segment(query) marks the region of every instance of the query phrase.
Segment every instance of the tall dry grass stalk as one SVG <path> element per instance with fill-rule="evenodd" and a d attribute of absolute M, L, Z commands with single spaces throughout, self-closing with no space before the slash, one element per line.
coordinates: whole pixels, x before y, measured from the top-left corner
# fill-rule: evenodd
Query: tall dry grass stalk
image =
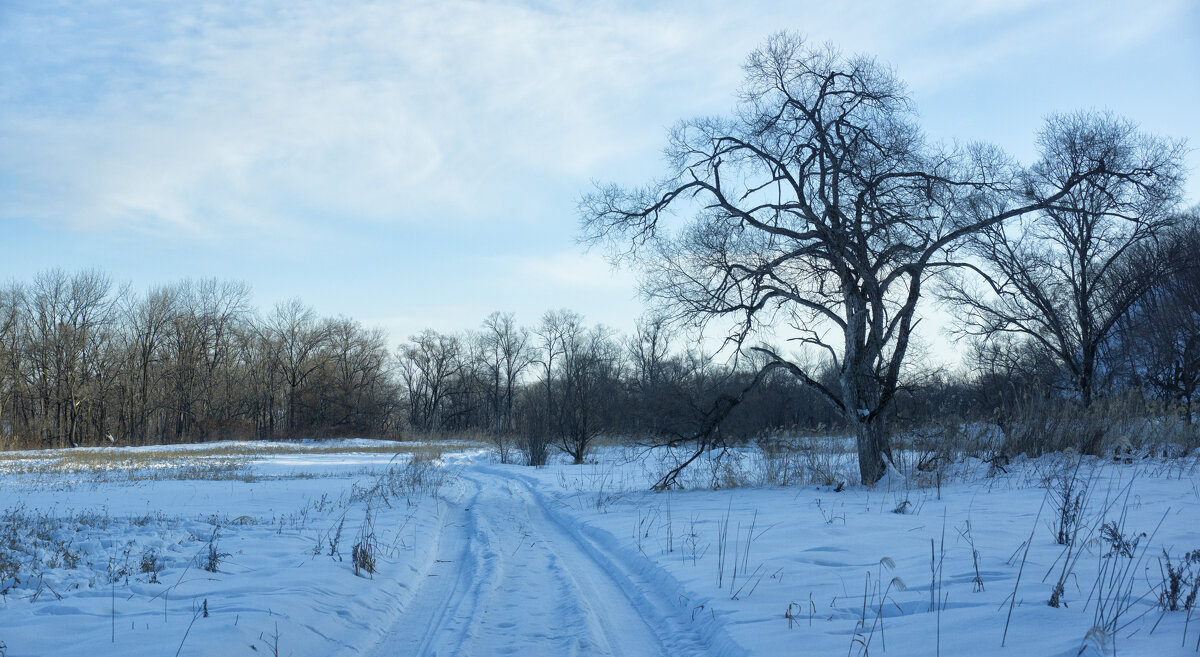
<path fill-rule="evenodd" d="M 1034 457 L 1053 452 L 1074 452 L 1085 455 L 1125 457 L 1137 454 L 1152 454 L 1164 456 L 1183 455 L 1200 445 L 1200 427 L 1180 416 L 1178 409 L 1171 405 L 1147 399 L 1137 392 L 1096 400 L 1088 409 L 1073 400 L 1054 399 L 1043 396 L 1030 396 L 1011 408 L 998 414 L 996 422 L 1003 434 L 999 455 L 1007 461 L 1021 454 Z"/>

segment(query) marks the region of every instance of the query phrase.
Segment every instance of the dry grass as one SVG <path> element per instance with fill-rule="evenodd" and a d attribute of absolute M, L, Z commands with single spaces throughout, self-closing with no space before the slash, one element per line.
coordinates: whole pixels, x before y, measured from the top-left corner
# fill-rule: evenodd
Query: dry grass
<path fill-rule="evenodd" d="M 92 481 L 187 479 L 226 480 L 236 479 L 248 481 L 254 479 L 246 456 L 197 456 L 189 453 L 151 452 L 98 452 L 71 450 L 19 455 L 8 454 L 0 455 L 0 473 L 12 475 L 85 475 Z"/>
<path fill-rule="evenodd" d="M 95 480 L 233 480 L 251 481 L 256 478 L 251 466 L 256 458 L 283 455 L 373 454 L 388 455 L 406 454 L 421 460 L 436 460 L 446 451 L 473 448 L 479 445 L 458 441 L 439 442 L 435 443 L 379 441 L 375 443 L 354 442 L 302 443 L 219 443 L 183 446 L 178 448 L 89 448 L 12 452 L 0 452 L 0 473 L 12 474 L 61 475 L 87 475 Z"/>
<path fill-rule="evenodd" d="M 1027 399 L 998 418 L 997 423 L 1005 434 L 1000 449 L 1001 456 L 1007 460 L 1021 454 L 1033 457 L 1055 452 L 1069 452 L 1097 456 L 1112 456 L 1118 458 L 1135 455 L 1183 456 L 1200 444 L 1200 427 L 1181 421 L 1177 408 L 1147 400 L 1135 394 L 1097 400 L 1088 410 L 1073 401 L 1038 398 Z"/>

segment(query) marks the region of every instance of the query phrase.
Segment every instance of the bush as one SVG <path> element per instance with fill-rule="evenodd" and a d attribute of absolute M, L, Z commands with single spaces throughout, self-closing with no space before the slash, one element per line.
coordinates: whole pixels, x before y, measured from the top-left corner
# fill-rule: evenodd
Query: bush
<path fill-rule="evenodd" d="M 368 505 L 363 524 L 359 531 L 356 542 L 352 549 L 352 559 L 355 575 L 361 577 L 364 572 L 373 579 L 373 574 L 377 572 L 377 561 L 378 545 L 376 536 L 373 529 L 373 519 L 370 507 Z"/>
<path fill-rule="evenodd" d="M 1164 548 L 1163 557 L 1160 561 L 1160 570 L 1163 580 L 1159 596 L 1160 608 L 1166 611 L 1190 610 L 1194 607 L 1200 588 L 1200 549 L 1184 554 L 1178 563 L 1173 563 L 1168 553 Z"/>
<path fill-rule="evenodd" d="M 537 432 L 528 432 L 520 441 L 520 449 L 524 457 L 525 464 L 534 467 L 546 465 L 548 459 L 550 443 L 545 436 Z"/>
<path fill-rule="evenodd" d="M 150 574 L 149 583 L 158 583 L 158 574 L 165 568 L 161 558 L 153 547 L 149 547 L 144 550 L 141 557 L 140 573 Z"/>
<path fill-rule="evenodd" d="M 1114 521 L 1108 521 L 1103 524 L 1100 531 L 1102 540 L 1109 545 L 1109 550 L 1103 556 L 1107 558 L 1118 556 L 1132 559 L 1141 539 L 1146 537 L 1145 533 L 1133 535 L 1127 535 L 1123 533 L 1121 527 Z"/>
<path fill-rule="evenodd" d="M 996 422 L 1003 434 L 998 456 L 1006 462 L 1022 454 L 1035 457 L 1048 453 L 1072 451 L 1082 455 L 1109 456 L 1118 459 L 1130 459 L 1134 453 L 1160 452 L 1164 454 L 1184 452 L 1197 441 L 1197 429 L 1178 418 L 1176 409 L 1145 399 L 1138 391 L 1099 400 L 1086 409 L 1076 401 L 1041 397 L 1028 398 L 999 413 Z"/>
<path fill-rule="evenodd" d="M 232 556 L 230 553 L 220 552 L 218 540 L 219 538 L 219 528 L 214 528 L 213 532 L 205 548 L 197 558 L 197 565 L 205 571 L 214 573 L 219 572 L 220 563 L 227 557 Z"/>
<path fill-rule="evenodd" d="M 1079 531 L 1090 490 L 1089 484 L 1085 479 L 1078 476 L 1078 463 L 1074 468 L 1058 473 L 1051 478 L 1048 488 L 1056 510 L 1052 525 L 1056 545 L 1066 545 L 1073 543 Z"/>

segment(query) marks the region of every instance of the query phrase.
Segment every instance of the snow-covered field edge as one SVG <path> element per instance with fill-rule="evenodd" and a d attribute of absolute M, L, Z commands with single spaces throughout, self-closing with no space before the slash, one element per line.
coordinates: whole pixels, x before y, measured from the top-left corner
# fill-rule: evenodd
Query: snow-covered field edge
<path fill-rule="evenodd" d="M 32 655 L 118 654 L 122 655 L 207 654 L 355 655 L 372 646 L 411 602 L 413 586 L 429 570 L 437 548 L 445 488 L 452 485 L 456 464 L 466 453 L 447 455 L 408 444 L 399 449 L 372 441 L 341 441 L 313 446 L 231 443 L 195 447 L 114 449 L 94 457 L 74 451 L 7 454 L 0 464 L 0 636 L 8 657 Z M 355 547 L 369 547 L 377 573 L 355 568 Z"/>

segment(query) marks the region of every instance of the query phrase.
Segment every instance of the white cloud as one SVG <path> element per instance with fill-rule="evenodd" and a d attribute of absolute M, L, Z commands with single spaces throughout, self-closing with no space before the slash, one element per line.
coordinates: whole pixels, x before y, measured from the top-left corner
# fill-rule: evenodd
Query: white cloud
<path fill-rule="evenodd" d="M 76 87 L 60 105 L 48 106 L 33 96 L 0 119 L 0 134 L 25 160 L 9 171 L 29 192 L 6 203 L 2 214 L 30 216 L 81 227 L 135 225 L 179 230 L 202 237 L 232 225 L 274 230 L 309 212 L 361 220 L 494 215 L 496 204 L 512 204 L 542 177 L 589 175 L 599 163 L 632 149 L 661 126 L 626 127 L 649 92 L 676 74 L 704 31 L 662 24 L 667 17 L 642 12 L 613 15 L 601 10 L 561 13 L 505 4 L 465 2 L 430 2 L 353 6 L 284 3 L 259 15 L 233 7 L 206 8 L 140 9 L 98 24 L 76 17 L 41 45 L 66 51 L 39 54 L 61 84 Z M 111 34 L 95 42 L 79 38 L 100 30 Z M 81 66 L 90 76 L 74 75 Z"/>
<path fill-rule="evenodd" d="M 565 290 L 586 294 L 599 291 L 610 292 L 622 292 L 632 290 L 637 281 L 637 276 L 627 269 L 614 269 L 603 256 L 594 252 L 583 254 L 573 251 L 552 253 L 546 256 L 517 258 L 506 268 L 510 273 L 513 285 L 528 289 L 560 291 Z"/>
<path fill-rule="evenodd" d="M 1142 6 L 1009 2 L 963 3 L 935 0 L 921 6 L 893 3 L 728 6 L 717 1 L 657 10 L 617 2 L 528 4 L 461 0 L 390 3 L 297 3 L 281 1 L 266 3 L 191 3 L 118 6 L 98 1 L 55 15 L 53 6 L 9 7 L 0 36 L 0 102 L 0 140 L 9 156 L 0 166 L 0 185 L 12 188 L 0 201 L 0 217 L 26 217 L 73 228 L 138 230 L 217 242 L 232 234 L 247 238 L 286 233 L 303 242 L 308 222 L 476 221 L 520 216 L 551 186 L 576 186 L 591 177 L 641 180 L 653 174 L 663 128 L 676 118 L 728 109 L 739 75 L 743 55 L 773 29 L 800 29 L 817 41 L 832 40 L 848 50 L 878 53 L 916 86 L 936 89 L 1058 40 L 1109 50 L 1135 48 L 1179 16 L 1186 4 L 1165 2 Z"/>

